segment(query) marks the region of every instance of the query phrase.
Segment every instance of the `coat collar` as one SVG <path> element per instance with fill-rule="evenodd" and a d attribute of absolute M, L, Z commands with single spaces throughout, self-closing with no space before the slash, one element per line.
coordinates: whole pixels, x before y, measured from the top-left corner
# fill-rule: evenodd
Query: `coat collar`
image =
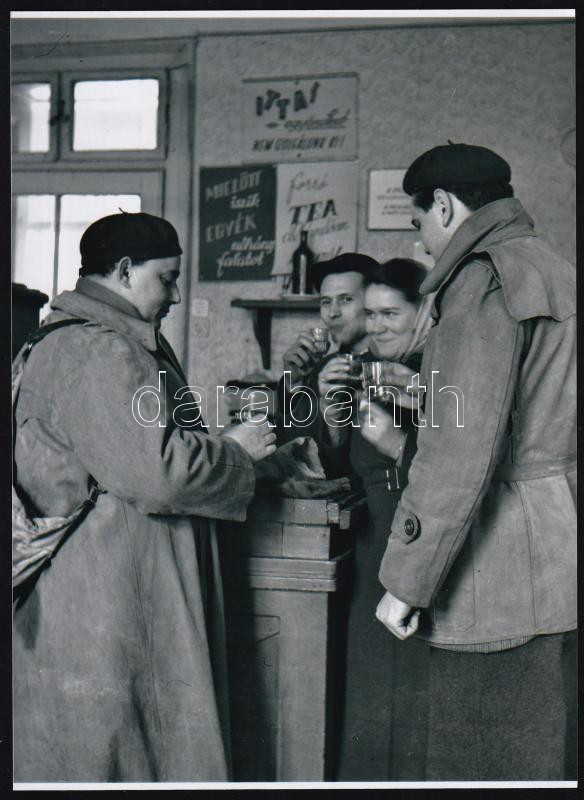
<path fill-rule="evenodd" d="M 473 251 L 483 251 L 494 244 L 518 237 L 535 236 L 533 221 L 516 198 L 505 198 L 483 206 L 466 219 L 455 232 L 443 253 L 420 287 L 420 294 L 426 294 L 437 291 L 447 280 L 456 266 Z"/>
<path fill-rule="evenodd" d="M 69 315 L 80 317 L 105 326 L 119 333 L 129 336 L 137 341 L 149 350 L 155 352 L 158 347 L 157 330 L 153 324 L 140 318 L 138 311 L 134 306 L 114 292 L 87 278 L 82 277 L 77 280 L 75 290 L 62 292 L 51 302 L 51 308 Z"/>

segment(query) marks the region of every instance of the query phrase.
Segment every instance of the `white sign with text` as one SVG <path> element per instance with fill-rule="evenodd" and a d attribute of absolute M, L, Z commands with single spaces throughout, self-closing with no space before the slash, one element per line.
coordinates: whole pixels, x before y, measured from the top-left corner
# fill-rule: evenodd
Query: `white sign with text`
<path fill-rule="evenodd" d="M 241 162 L 273 162 L 344 159 L 357 159 L 357 74 L 342 74 L 330 76 L 309 76 L 293 78 L 253 79 L 243 80 L 242 139 Z"/>
<path fill-rule="evenodd" d="M 313 163 L 309 165 L 277 164 L 276 252 L 272 275 L 288 273 L 292 270 L 292 254 L 299 244 L 301 229 L 308 230 L 308 243 L 318 261 L 330 259 L 342 252 L 354 252 L 356 247 L 358 182 L 358 165 L 354 162 Z"/>
<path fill-rule="evenodd" d="M 380 170 L 369 170 L 368 220 L 367 228 L 371 230 L 394 230 L 411 229 L 411 221 L 410 198 L 402 189 L 402 182 L 406 169 L 384 169 Z"/>

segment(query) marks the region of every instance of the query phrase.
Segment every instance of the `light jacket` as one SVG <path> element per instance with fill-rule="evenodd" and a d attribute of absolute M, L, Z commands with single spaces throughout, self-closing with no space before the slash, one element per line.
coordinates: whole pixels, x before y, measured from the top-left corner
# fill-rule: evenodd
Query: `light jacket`
<path fill-rule="evenodd" d="M 48 321 L 77 316 L 90 322 L 54 331 L 33 348 L 24 372 L 16 413 L 15 463 L 17 484 L 39 516 L 65 515 L 87 496 L 89 474 L 106 490 L 14 612 L 14 725 L 15 781 L 192 781 L 227 780 L 229 773 L 226 665 L 220 571 L 213 523 L 206 518 L 243 520 L 256 483 L 251 459 L 235 441 L 181 425 L 194 417 L 194 406 L 177 411 L 179 403 L 193 402 L 192 395 L 174 396 L 187 382 L 167 342 L 124 301 L 87 279 L 80 279 L 75 291 L 58 295 Z M 138 423 L 132 401 L 137 389 L 159 386 L 159 371 L 166 372 L 166 392 L 159 424 L 147 428 Z M 156 418 L 160 401 L 152 392 L 143 395 L 139 410 L 144 421 Z"/>
<path fill-rule="evenodd" d="M 423 293 L 437 291 L 434 306 L 435 325 L 430 332 L 421 367 L 420 383 L 428 387 L 424 408 L 427 425 L 418 430 L 417 452 L 410 468 L 408 484 L 395 515 L 379 576 L 386 590 L 412 606 L 423 608 L 419 635 L 431 643 L 466 644 L 497 642 L 576 628 L 576 516 L 575 503 L 576 367 L 575 269 L 535 236 L 533 223 L 517 199 L 504 199 L 485 205 L 462 223 L 422 286 Z M 463 427 L 457 427 L 456 404 L 464 405 Z"/>

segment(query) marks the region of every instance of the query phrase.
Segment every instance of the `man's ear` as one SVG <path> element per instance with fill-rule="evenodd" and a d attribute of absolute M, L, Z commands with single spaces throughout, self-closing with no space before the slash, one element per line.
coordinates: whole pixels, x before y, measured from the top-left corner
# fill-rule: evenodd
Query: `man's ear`
<path fill-rule="evenodd" d="M 452 220 L 454 213 L 454 209 L 451 196 L 449 193 L 442 189 L 439 188 L 434 190 L 434 202 L 438 211 L 440 221 L 443 227 L 448 227 L 448 226 Z"/>
<path fill-rule="evenodd" d="M 127 256 L 123 256 L 117 263 L 115 269 L 118 279 L 121 284 L 126 287 L 130 287 L 130 268 L 133 266 L 131 258 Z"/>

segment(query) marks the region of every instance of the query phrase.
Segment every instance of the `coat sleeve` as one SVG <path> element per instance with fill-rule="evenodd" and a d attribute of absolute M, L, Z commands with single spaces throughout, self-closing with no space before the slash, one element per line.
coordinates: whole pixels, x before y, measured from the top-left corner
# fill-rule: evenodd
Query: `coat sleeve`
<path fill-rule="evenodd" d="M 506 444 L 507 424 L 512 405 L 523 342 L 523 326 L 508 314 L 499 282 L 486 262 L 472 261 L 463 267 L 443 293 L 440 321 L 433 332 L 423 366 L 424 378 L 427 385 L 425 408 L 426 426 L 418 429 L 417 450 L 409 471 L 408 483 L 396 512 L 379 574 L 380 581 L 390 593 L 412 606 L 428 608 L 458 555 L 490 482 L 495 465 L 501 460 Z"/>
<path fill-rule="evenodd" d="M 135 414 L 134 394 L 143 387 L 159 387 L 159 366 L 155 356 L 134 341 L 111 332 L 94 330 L 88 337 L 85 361 L 72 369 L 63 381 L 55 398 L 60 425 L 72 449 L 83 465 L 105 490 L 135 506 L 141 513 L 172 515 L 194 515 L 220 519 L 243 520 L 255 488 L 255 474 L 252 460 L 241 446 L 231 439 L 208 434 L 177 425 L 173 417 L 173 398 L 167 396 L 161 404 L 154 391 L 142 394 L 139 410 L 143 420 L 158 420 L 153 426 L 143 426 Z"/>

